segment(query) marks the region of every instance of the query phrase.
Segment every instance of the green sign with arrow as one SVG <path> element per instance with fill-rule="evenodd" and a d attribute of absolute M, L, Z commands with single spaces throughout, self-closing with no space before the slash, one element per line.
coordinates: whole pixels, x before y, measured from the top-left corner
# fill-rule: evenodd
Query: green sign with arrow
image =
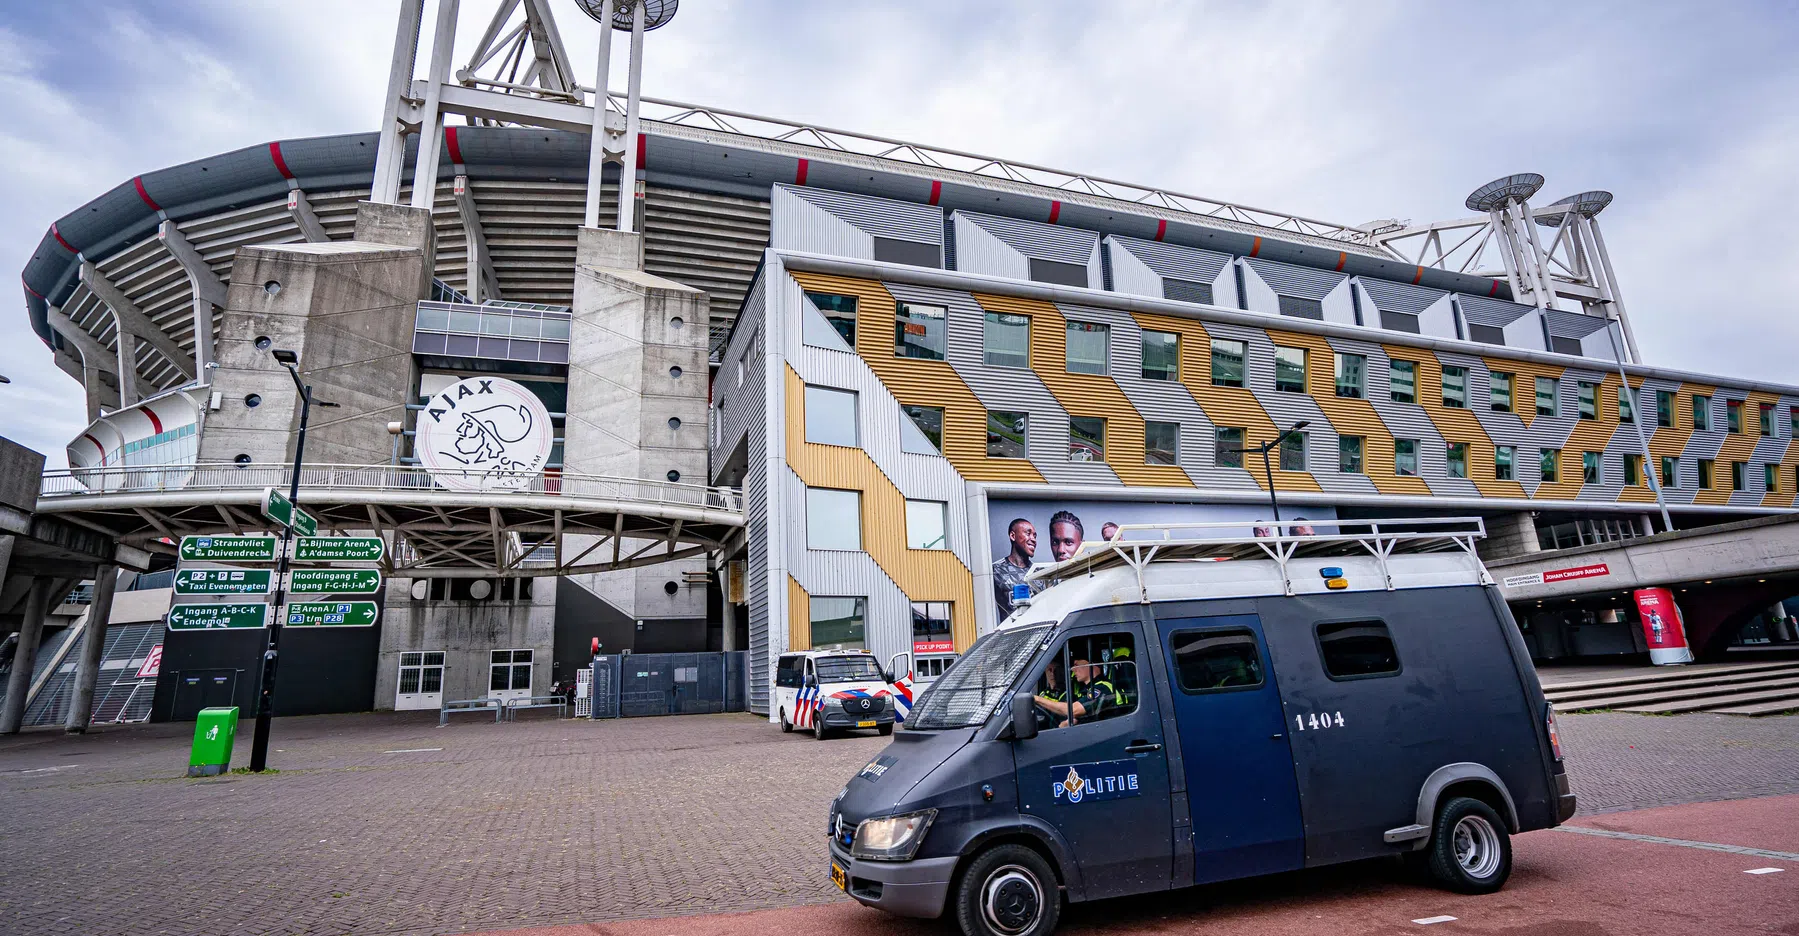
<path fill-rule="evenodd" d="M 372 569 L 297 569 L 290 573 L 288 591 L 295 594 L 372 594 L 379 591 L 383 580 L 380 572 Z"/>
<path fill-rule="evenodd" d="M 317 533 L 317 520 L 302 509 L 297 508 L 285 494 L 273 487 L 264 489 L 261 507 L 262 515 L 275 523 L 291 527 L 292 531 L 301 536 L 311 536 Z"/>
<path fill-rule="evenodd" d="M 170 630 L 201 630 L 258 628 L 265 626 L 268 605 L 258 603 L 180 604 L 172 606 L 167 617 L 167 625 Z"/>
<path fill-rule="evenodd" d="M 239 569 L 182 569 L 176 572 L 173 583 L 174 595 L 264 595 L 271 591 L 272 571 L 264 569 L 253 570 Z"/>
<path fill-rule="evenodd" d="M 297 540 L 293 560 L 299 562 L 362 561 L 378 561 L 384 556 L 384 542 L 378 537 L 303 537 Z"/>
<path fill-rule="evenodd" d="M 287 603 L 285 622 L 287 626 L 366 626 L 374 624 L 378 615 L 378 607 L 374 601 L 351 601 L 353 602 Z"/>
<path fill-rule="evenodd" d="M 182 537 L 179 549 L 180 559 L 187 561 L 274 562 L 277 557 L 277 540 L 272 537 L 260 536 L 205 536 L 191 535 Z"/>

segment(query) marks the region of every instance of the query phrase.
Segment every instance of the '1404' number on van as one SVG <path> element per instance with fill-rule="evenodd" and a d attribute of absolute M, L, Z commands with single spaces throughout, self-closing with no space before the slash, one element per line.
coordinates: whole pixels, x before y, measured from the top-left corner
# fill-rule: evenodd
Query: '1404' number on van
<path fill-rule="evenodd" d="M 1298 731 L 1327 729 L 1333 727 L 1344 727 L 1344 719 L 1340 711 L 1332 713 L 1295 714 L 1296 727 Z"/>

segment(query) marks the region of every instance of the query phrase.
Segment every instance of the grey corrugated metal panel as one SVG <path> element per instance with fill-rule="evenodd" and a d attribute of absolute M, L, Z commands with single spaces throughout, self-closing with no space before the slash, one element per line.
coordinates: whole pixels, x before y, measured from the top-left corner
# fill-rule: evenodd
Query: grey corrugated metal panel
<path fill-rule="evenodd" d="M 1462 294 L 1457 297 L 1464 318 L 1468 323 L 1503 327 L 1535 311 L 1537 307 L 1484 297 Z"/>
<path fill-rule="evenodd" d="M 940 245 L 942 241 L 941 209 L 927 205 L 816 188 L 777 185 L 772 188 L 777 192 L 785 191 L 825 211 L 870 235 Z"/>
<path fill-rule="evenodd" d="M 811 252 L 873 259 L 873 235 L 823 207 L 783 186 L 776 186 L 772 192 L 769 246 L 779 249 L 799 249 Z"/>
<path fill-rule="evenodd" d="M 951 215 L 954 230 L 956 271 L 983 274 L 1017 280 L 1029 280 L 1029 263 L 1025 255 L 960 213 L 956 212 Z"/>
<path fill-rule="evenodd" d="M 1244 341 L 1247 346 L 1247 385 L 1257 401 L 1279 429 L 1285 429 L 1301 421 L 1308 421 L 1306 455 L 1308 472 L 1325 491 L 1348 493 L 1372 493 L 1377 490 L 1367 475 L 1342 473 L 1338 470 L 1339 434 L 1309 394 L 1273 390 L 1274 343 L 1266 331 L 1231 325 L 1208 325 L 1208 331 L 1216 337 Z M 1260 456 L 1245 454 L 1245 465 L 1251 472 L 1260 467 Z M 1308 359 L 1308 369 L 1331 364 Z M 1269 453 L 1278 469 L 1277 451 Z"/>
<path fill-rule="evenodd" d="M 1116 238 L 1108 237 L 1104 245 L 1109 257 L 1109 262 L 1112 273 L 1112 291 L 1127 294 L 1155 297 L 1163 296 L 1162 276 L 1150 267 L 1139 257 L 1123 247 Z"/>
<path fill-rule="evenodd" d="M 1322 300 L 1348 278 L 1345 274 L 1303 267 L 1257 258 L 1245 257 L 1244 261 L 1276 294 L 1311 299 Z"/>
<path fill-rule="evenodd" d="M 859 597 L 864 599 L 865 633 L 869 648 L 885 661 L 891 654 L 911 649 L 911 623 L 909 599 L 868 553 L 861 551 L 828 551 L 807 549 L 805 545 L 803 511 L 794 511 L 799 517 L 796 523 L 789 523 L 789 530 L 798 534 L 788 538 L 787 567 L 794 580 L 812 597 Z M 804 504 L 805 485 L 788 469 L 785 484 L 789 503 Z"/>
<path fill-rule="evenodd" d="M 1083 265 L 1092 264 L 1100 235 L 1096 232 L 981 213 L 958 211 L 957 215 L 973 223 L 1027 257 Z"/>
<path fill-rule="evenodd" d="M 1603 317 L 1550 309 L 1543 312 L 1550 336 L 1557 337 L 1580 339 L 1606 328 L 1610 320 Z"/>
<path fill-rule="evenodd" d="M 1326 339 L 1333 351 L 1364 356 L 1366 360 L 1366 398 L 1387 430 L 1397 439 L 1418 440 L 1419 476 L 1433 493 L 1457 496 L 1479 496 L 1479 490 L 1470 479 L 1450 477 L 1447 471 L 1447 443 L 1422 405 L 1394 402 L 1391 391 L 1391 360 L 1378 343 L 1334 338 Z M 1423 389 L 1415 386 L 1415 399 L 1422 399 Z"/>
<path fill-rule="evenodd" d="M 1527 496 L 1532 495 L 1541 483 L 1540 473 L 1532 469 L 1536 467 L 1537 450 L 1543 447 L 1560 448 L 1566 436 L 1547 447 L 1531 437 L 1515 413 L 1494 413 L 1490 407 L 1491 381 L 1483 360 L 1472 355 L 1441 351 L 1436 351 L 1435 356 L 1442 365 L 1466 368 L 1465 392 L 1468 409 L 1496 445 L 1509 445 L 1517 448 L 1514 464 L 1514 478 L 1524 489 Z M 1420 394 L 1441 394 L 1441 387 L 1419 387 Z"/>
<path fill-rule="evenodd" d="M 1215 281 L 1232 259 L 1231 254 L 1134 238 L 1112 235 L 1107 238 L 1138 258 L 1149 268 L 1160 275 L 1210 284 Z"/>
<path fill-rule="evenodd" d="M 1624 456 L 1641 454 L 1634 428 L 1625 424 L 1617 424 L 1601 452 L 1602 476 L 1599 484 L 1584 482 L 1576 496 L 1577 501 L 1614 502 L 1620 500 L 1624 487 Z M 1584 478 L 1584 450 L 1563 449 L 1563 468 L 1578 473 Z M 1657 467 L 1652 460 L 1646 466 L 1652 470 Z"/>
<path fill-rule="evenodd" d="M 747 432 L 760 431 L 763 424 L 762 405 L 763 401 L 762 368 L 764 364 L 763 320 L 766 307 L 767 279 L 761 278 L 751 284 L 729 342 L 723 350 L 721 358 L 725 363 L 713 388 L 713 405 L 718 406 L 722 395 L 723 411 L 718 443 L 711 447 L 710 464 L 715 472 Z M 724 375 L 728 368 L 732 373 L 743 372 L 742 380 Z"/>
<path fill-rule="evenodd" d="M 1439 290 L 1359 276 L 1358 281 L 1377 309 L 1418 314 L 1446 298 L 1449 294 Z"/>

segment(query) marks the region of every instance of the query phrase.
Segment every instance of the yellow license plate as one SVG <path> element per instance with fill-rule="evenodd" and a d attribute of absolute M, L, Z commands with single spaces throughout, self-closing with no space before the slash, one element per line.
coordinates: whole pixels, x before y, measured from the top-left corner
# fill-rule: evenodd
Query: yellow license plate
<path fill-rule="evenodd" d="M 831 876 L 833 884 L 841 890 L 847 892 L 846 872 L 833 861 L 831 868 Z"/>
<path fill-rule="evenodd" d="M 867 720 L 865 721 L 859 721 L 857 727 L 860 728 L 870 728 L 877 727 L 877 720 Z"/>

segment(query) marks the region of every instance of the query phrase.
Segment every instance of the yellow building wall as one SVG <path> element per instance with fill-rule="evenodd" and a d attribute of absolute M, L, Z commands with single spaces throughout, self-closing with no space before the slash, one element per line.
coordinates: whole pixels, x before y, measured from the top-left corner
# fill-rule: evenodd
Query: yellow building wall
<path fill-rule="evenodd" d="M 1443 406 L 1442 400 L 1442 362 L 1425 349 L 1391 345 L 1382 345 L 1390 360 L 1410 361 L 1414 363 L 1416 400 L 1447 442 L 1467 444 L 1469 479 L 1484 497 L 1525 498 L 1524 487 L 1516 480 L 1525 467 L 1514 461 L 1514 480 L 1495 479 L 1495 442 L 1470 410 Z M 1534 469 L 1534 461 L 1528 466 Z"/>
<path fill-rule="evenodd" d="M 1384 494 L 1430 495 L 1430 489 L 1421 477 L 1396 475 L 1395 438 L 1387 428 L 1372 403 L 1366 400 L 1336 397 L 1335 368 L 1335 351 L 1323 337 L 1269 329 L 1268 334 L 1276 345 L 1303 348 L 1307 351 L 1306 372 L 1307 390 L 1338 434 L 1363 437 L 1363 469 L 1378 491 Z"/>

